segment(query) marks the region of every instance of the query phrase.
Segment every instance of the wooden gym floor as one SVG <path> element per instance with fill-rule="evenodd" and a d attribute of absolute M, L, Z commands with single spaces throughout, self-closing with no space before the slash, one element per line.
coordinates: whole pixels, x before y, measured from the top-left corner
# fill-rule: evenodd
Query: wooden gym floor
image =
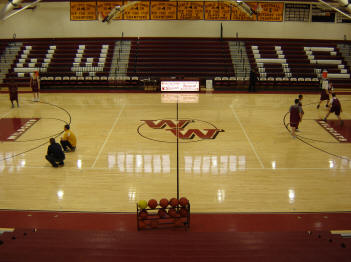
<path fill-rule="evenodd" d="M 31 102 L 32 94 L 20 94 L 20 107 L 11 109 L 7 94 L 0 94 L 0 119 L 25 119 L 21 121 L 13 120 L 12 126 L 7 122 L 0 122 L 0 136 L 15 133 L 16 141 L 0 141 L 0 209 L 24 210 L 119 212 L 135 212 L 137 200 L 158 199 L 176 197 L 178 188 L 180 196 L 185 196 L 190 200 L 192 212 L 216 213 L 235 212 L 326 212 L 351 211 L 351 148 L 349 143 L 339 142 L 330 132 L 332 126 L 338 129 L 338 123 L 331 121 L 326 130 L 317 120 L 323 118 L 327 112 L 324 104 L 317 110 L 318 94 L 305 94 L 303 102 L 305 113 L 297 139 L 293 139 L 284 124 L 284 116 L 298 94 L 194 94 L 178 95 L 127 93 L 42 93 L 40 103 Z M 77 152 L 66 154 L 65 166 L 61 168 L 52 168 L 45 158 L 49 137 L 58 136 L 58 142 L 64 123 L 70 123 L 72 131 L 78 136 Z M 340 131 L 347 138 L 351 131 L 349 123 L 351 119 L 351 100 L 349 95 L 338 95 L 343 107 L 342 118 L 346 120 Z M 176 123 L 180 124 L 178 144 Z M 336 120 L 335 115 L 330 115 L 329 120 Z M 29 119 L 34 119 L 31 125 L 26 124 Z M 289 123 L 287 114 L 285 123 Z"/>

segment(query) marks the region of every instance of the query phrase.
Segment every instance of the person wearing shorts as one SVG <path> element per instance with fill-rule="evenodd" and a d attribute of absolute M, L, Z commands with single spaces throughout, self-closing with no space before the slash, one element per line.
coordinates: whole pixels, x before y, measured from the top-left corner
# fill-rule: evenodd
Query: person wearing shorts
<path fill-rule="evenodd" d="M 317 109 L 319 109 L 320 105 L 322 102 L 323 101 L 327 101 L 326 106 L 327 107 L 329 107 L 329 103 L 330 99 L 329 94 L 333 91 L 333 87 L 332 87 L 331 83 L 329 83 L 328 79 L 323 79 L 322 82 L 322 90 L 321 92 L 319 104 L 317 105 Z"/>
<path fill-rule="evenodd" d="M 33 96 L 34 96 L 33 99 L 34 102 L 39 102 L 39 97 L 40 85 L 39 72 L 37 71 L 36 70 L 33 74 L 33 75 L 30 80 L 30 87 L 32 88 Z"/>
<path fill-rule="evenodd" d="M 17 105 L 17 107 L 19 107 L 18 96 L 18 89 L 17 85 L 13 79 L 11 80 L 10 81 L 8 85 L 9 96 L 12 106 L 13 109 L 14 107 L 14 101 L 16 101 Z"/>
<path fill-rule="evenodd" d="M 341 104 L 337 97 L 335 93 L 332 93 L 332 96 L 331 107 L 329 111 L 323 120 L 326 121 L 330 113 L 335 113 L 336 117 L 337 115 L 338 121 L 339 119 L 342 125 L 343 121 L 341 119 L 340 114 L 342 111 Z"/>
<path fill-rule="evenodd" d="M 299 105 L 299 99 L 295 99 L 294 104 L 295 102 L 295 104 L 291 106 L 289 110 L 290 114 L 290 125 L 292 130 L 291 134 L 294 139 L 296 136 L 296 128 L 298 127 L 299 123 L 302 119 L 302 114 Z"/>

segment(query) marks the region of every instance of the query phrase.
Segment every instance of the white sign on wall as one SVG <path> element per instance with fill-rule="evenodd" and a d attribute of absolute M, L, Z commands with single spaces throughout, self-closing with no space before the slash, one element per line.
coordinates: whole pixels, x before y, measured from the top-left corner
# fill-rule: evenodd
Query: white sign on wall
<path fill-rule="evenodd" d="M 166 91 L 164 92 L 172 91 L 176 92 L 191 91 L 199 91 L 199 81 L 161 81 L 161 91 Z"/>

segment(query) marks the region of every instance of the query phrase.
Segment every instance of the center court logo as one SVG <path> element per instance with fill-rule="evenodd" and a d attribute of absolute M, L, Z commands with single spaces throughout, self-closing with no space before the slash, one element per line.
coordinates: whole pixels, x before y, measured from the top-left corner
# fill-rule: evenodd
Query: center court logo
<path fill-rule="evenodd" d="M 158 119 L 156 120 L 139 120 L 143 123 L 138 127 L 138 133 L 144 138 L 160 142 L 171 143 L 176 143 L 178 136 L 178 142 L 183 143 L 196 142 L 204 140 L 215 139 L 220 132 L 224 132 L 224 129 L 219 129 L 211 123 L 202 120 L 194 119 L 181 119 L 177 120 L 173 119 Z"/>

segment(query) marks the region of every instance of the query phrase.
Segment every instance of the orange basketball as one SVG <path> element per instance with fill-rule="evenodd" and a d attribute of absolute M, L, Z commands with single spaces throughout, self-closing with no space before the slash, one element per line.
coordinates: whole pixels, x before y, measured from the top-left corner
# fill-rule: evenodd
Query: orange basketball
<path fill-rule="evenodd" d="M 156 208 L 158 204 L 156 200 L 155 199 L 151 199 L 148 201 L 148 205 L 151 209 L 155 209 Z"/>
<path fill-rule="evenodd" d="M 146 210 L 142 210 L 139 214 L 139 217 L 142 219 L 146 219 L 148 216 L 148 214 Z"/>
<path fill-rule="evenodd" d="M 171 198 L 169 203 L 172 207 L 176 207 L 179 203 L 178 199 L 175 198 Z"/>
<path fill-rule="evenodd" d="M 182 217 L 186 217 L 188 214 L 188 210 L 186 208 L 182 207 L 179 211 L 180 216 Z"/>
<path fill-rule="evenodd" d="M 163 218 L 167 217 L 167 213 L 165 209 L 159 209 L 158 214 L 160 218 Z"/>
<path fill-rule="evenodd" d="M 164 198 L 160 200 L 160 205 L 162 208 L 166 208 L 168 205 L 169 201 L 166 199 Z"/>
<path fill-rule="evenodd" d="M 187 198 L 183 197 L 181 197 L 179 201 L 180 205 L 183 207 L 187 206 L 189 202 Z"/>
<path fill-rule="evenodd" d="M 177 215 L 178 215 L 176 210 L 173 208 L 171 208 L 171 210 L 170 208 L 168 212 L 169 216 L 173 217 L 177 217 Z"/>

